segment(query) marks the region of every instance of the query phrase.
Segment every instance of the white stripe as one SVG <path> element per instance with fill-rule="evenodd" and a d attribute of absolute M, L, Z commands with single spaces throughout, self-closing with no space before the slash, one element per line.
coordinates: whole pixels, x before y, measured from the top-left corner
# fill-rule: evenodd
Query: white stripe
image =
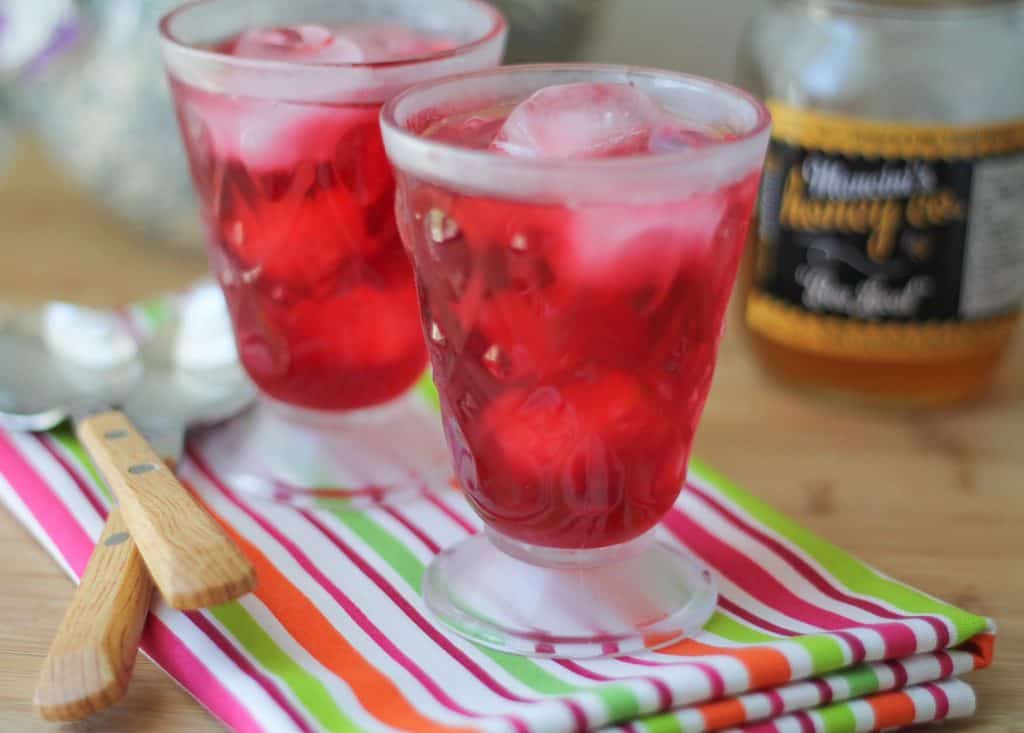
<path fill-rule="evenodd" d="M 205 500 L 241 534 L 258 547 L 279 572 L 289 579 L 296 587 L 369 663 L 393 680 L 411 704 L 429 717 L 446 722 L 465 724 L 467 718 L 448 709 L 431 695 L 406 669 L 393 659 L 351 619 L 326 590 L 309 575 L 290 554 L 252 520 L 235 506 L 216 489 L 209 486 L 206 478 L 190 463 L 183 467 L 184 472 L 202 494 Z M 302 551 L 312 559 L 317 557 L 317 566 L 327 575 L 328 569 L 344 568 L 344 577 L 339 587 L 360 609 L 369 607 L 361 603 L 351 594 L 352 579 L 360 575 L 333 546 L 327 554 L 310 551 L 308 539 L 320 533 L 305 523 L 299 541 Z M 428 676 L 433 679 L 448 679 L 431 671 Z M 433 660 L 437 657 L 435 648 L 429 658 Z M 388 635 L 398 637 L 399 631 Z M 259 507 L 270 506 L 269 502 Z"/>
<path fill-rule="evenodd" d="M 791 715 L 787 715 L 777 718 L 774 723 L 777 733 L 802 733 L 802 728 L 797 720 Z"/>
<path fill-rule="evenodd" d="M 85 497 L 74 480 L 45 448 L 31 435 L 9 433 L 8 436 L 25 459 L 29 462 L 39 475 L 66 507 L 84 533 L 95 543 L 102 532 L 104 521 Z"/>
<path fill-rule="evenodd" d="M 787 712 L 807 709 L 821 704 L 821 693 L 814 685 L 807 683 L 799 683 L 791 685 L 784 686 L 776 690 L 784 704 L 783 712 Z"/>
<path fill-rule="evenodd" d="M 261 721 L 265 715 L 272 719 L 281 713 L 276 704 L 257 686 L 253 690 L 248 676 L 217 674 L 217 665 L 227 665 L 233 669 L 237 669 L 232 662 L 181 613 L 168 608 L 159 599 L 154 605 L 153 611 L 185 646 L 216 676 L 230 693 L 254 712 Z M 102 530 L 103 521 L 82 494 L 80 489 L 59 463 L 34 440 L 26 436 L 10 436 L 23 456 L 49 485 L 54 493 L 66 506 L 82 530 L 95 541 Z M 54 544 L 47 536 L 44 544 L 71 577 L 76 577 Z M 289 718 L 284 717 L 281 730 L 294 730 Z M 34 518 L 27 526 L 36 525 Z"/>
<path fill-rule="evenodd" d="M 920 687 L 909 687 L 903 691 L 910 699 L 913 703 L 915 711 L 914 723 L 929 722 L 934 721 L 936 714 L 936 701 L 928 691 Z"/>
<path fill-rule="evenodd" d="M 682 730 L 688 733 L 699 733 L 707 729 L 704 717 L 701 712 L 694 708 L 690 708 L 680 711 L 676 716 Z"/>
<path fill-rule="evenodd" d="M 354 565 L 350 563 L 317 529 L 293 513 L 282 513 L 275 523 L 290 536 L 307 535 L 307 548 L 318 548 L 312 557 L 338 555 L 340 562 L 320 569 L 362 609 L 374 609 L 373 621 L 402 639 L 402 649 L 414 660 L 445 660 L 445 670 L 450 665 L 452 676 L 430 673 L 431 677 L 453 685 L 466 686 L 468 699 L 487 697 L 502 701 L 498 705 L 518 704 L 506 700 L 488 689 L 461 664 L 442 650 L 381 590 Z M 473 644 L 433 622 L 418 589 L 414 589 L 366 543 L 329 512 L 318 512 L 316 517 L 357 554 L 371 565 L 401 597 L 443 636 L 491 677 L 517 695 L 531 698 L 540 696 L 537 692 L 512 676 Z"/>
<path fill-rule="evenodd" d="M 961 680 L 948 680 L 937 685 L 945 692 L 950 703 L 949 719 L 972 716 L 976 711 L 977 705 L 977 698 L 973 687 Z"/>
<path fill-rule="evenodd" d="M 718 490 L 714 484 L 695 472 L 688 478 L 702 489 L 713 496 L 748 523 L 758 528 L 796 554 L 810 566 L 833 587 L 841 590 L 852 597 L 868 601 L 901 615 L 910 613 L 904 609 L 876 596 L 855 591 L 846 586 L 820 563 L 818 559 L 810 555 L 795 543 L 774 529 L 762 523 L 726 495 Z M 858 560 L 858 563 L 883 580 L 890 581 L 939 603 L 944 603 L 907 585 Z M 941 614 L 928 614 L 940 619 L 947 627 L 951 638 L 956 638 L 957 630 L 951 619 Z M 683 491 L 681 497 L 693 493 Z"/>
<path fill-rule="evenodd" d="M 874 709 L 867 702 L 858 699 L 848 702 L 847 705 L 855 720 L 855 733 L 866 733 L 873 730 L 875 726 L 875 718 Z"/>
<path fill-rule="evenodd" d="M 398 730 L 384 724 L 367 711 L 346 682 L 321 664 L 293 639 L 288 631 L 259 599 L 252 595 L 242 598 L 240 603 L 286 654 L 295 663 L 320 681 L 327 689 L 333 701 L 346 717 L 353 719 L 361 727 L 391 731 Z M 295 706 L 305 711 L 305 705 L 297 699 L 282 679 L 279 688 L 291 697 Z M 239 650 L 249 657 L 254 666 L 265 669 L 262 664 L 250 655 L 243 645 L 238 644 Z M 316 723 L 310 711 L 307 715 L 308 722 Z M 210 614 L 210 620 L 218 624 L 216 617 Z M 230 629 L 224 628 L 225 633 L 231 635 Z M 266 670 L 268 674 L 274 674 Z"/>
<path fill-rule="evenodd" d="M 907 675 L 907 686 L 918 684 L 922 682 L 937 680 L 940 677 L 941 669 L 938 659 L 932 654 L 921 655 L 905 659 L 900 662 Z"/>
<path fill-rule="evenodd" d="M 750 723 L 762 720 L 772 715 L 773 711 L 772 701 L 768 696 L 763 693 L 751 693 L 740 697 L 739 700 L 744 709 L 745 722 Z"/>
<path fill-rule="evenodd" d="M 785 560 L 766 545 L 730 523 L 694 492 L 684 492 L 688 497 L 680 502 L 680 508 L 711 534 L 743 555 L 799 598 L 812 605 L 844 616 L 859 623 L 879 623 L 887 620 L 841 601 L 835 600 L 816 588 Z M 792 627 L 794 622 L 779 624 Z"/>
<path fill-rule="evenodd" d="M 269 731 L 294 731 L 299 730 L 290 718 L 259 684 L 245 673 L 204 633 L 184 614 L 169 608 L 163 601 L 157 600 L 151 612 L 164 623 L 175 637 L 194 655 L 243 707 L 249 711 L 253 718 Z"/>
<path fill-rule="evenodd" d="M 587 667 L 595 673 L 621 680 L 627 677 L 653 677 L 665 682 L 673 693 L 673 704 L 678 705 L 710 698 L 712 687 L 710 681 L 704 673 L 693 667 L 688 667 L 677 657 L 668 657 L 676 665 L 664 668 L 633 665 L 614 659 L 602 659 L 588 660 Z M 420 510 L 428 508 L 435 512 L 435 518 L 444 521 L 463 539 L 467 536 L 466 531 L 454 523 L 428 501 L 423 500 L 414 506 L 400 509 L 407 519 L 436 543 L 440 544 L 433 525 L 421 520 Z M 745 666 L 737 660 L 722 656 L 709 663 L 718 668 L 726 683 L 727 693 L 732 694 L 749 688 L 749 677 Z M 641 705 L 640 714 L 649 714 L 659 710 L 659 693 L 654 684 L 648 681 L 636 681 L 636 688 Z M 555 663 L 539 659 L 534 662 L 546 671 L 573 684 L 592 684 Z M 383 522 L 388 520 L 398 536 L 408 538 L 407 544 L 422 546 L 421 542 L 403 525 L 382 511 L 373 511 L 373 519 Z M 364 557 L 369 553 L 375 554 L 374 549 L 363 542 L 339 522 L 331 527 L 350 540 L 350 544 L 359 545 Z M 419 594 L 414 591 L 411 598 L 404 581 L 396 578 L 394 583 L 407 599 L 419 606 Z M 686 696 L 680 697 L 681 691 L 687 691 Z M 433 556 L 424 550 L 429 559 Z"/>
<path fill-rule="evenodd" d="M 865 649 L 865 661 L 871 661 L 885 658 L 886 648 L 885 641 L 881 634 L 874 630 L 866 628 L 853 627 L 853 628 L 844 629 L 844 631 L 860 640 Z"/>

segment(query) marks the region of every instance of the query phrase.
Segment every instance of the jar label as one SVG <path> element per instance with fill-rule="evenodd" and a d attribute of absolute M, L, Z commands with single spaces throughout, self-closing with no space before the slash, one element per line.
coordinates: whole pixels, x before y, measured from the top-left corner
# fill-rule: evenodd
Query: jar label
<path fill-rule="evenodd" d="M 895 123 L 846 118 L 770 102 L 774 129 L 765 167 L 755 228 L 755 271 L 745 316 L 750 329 L 783 345 L 828 356 L 891 360 L 943 357 L 954 358 L 998 348 L 1015 325 L 1024 293 L 1024 121 L 972 127 Z"/>

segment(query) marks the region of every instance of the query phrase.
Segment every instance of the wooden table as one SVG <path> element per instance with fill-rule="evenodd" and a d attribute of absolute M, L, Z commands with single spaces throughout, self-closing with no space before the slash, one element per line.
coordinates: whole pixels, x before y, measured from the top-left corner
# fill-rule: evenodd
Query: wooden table
<path fill-rule="evenodd" d="M 997 733 L 1024 733 L 1024 340 L 1020 338 L 995 390 L 982 405 L 937 413 L 897 414 L 855 409 L 811 400 L 762 378 L 733 329 L 723 348 L 715 384 L 698 437 L 698 454 L 793 517 L 890 574 L 973 611 L 995 617 L 1000 627 L 996 666 L 973 677 L 980 696 L 980 714 L 972 721 L 953 724 L 954 729 Z M 141 246 L 116 222 L 93 209 L 82 195 L 58 180 L 34 149 L 24 146 L 12 177 L 0 189 L 0 299 L 35 300 L 54 297 L 98 305 L 113 305 L 187 283 L 205 269 L 201 257 Z M 29 733 L 51 729 L 34 717 L 29 702 L 41 659 L 73 589 L 67 578 L 6 512 L 0 513 L 0 732 Z M 65 727 L 69 731 L 201 733 L 219 728 L 206 713 L 147 660 L 142 659 L 126 702 L 91 721 Z"/>

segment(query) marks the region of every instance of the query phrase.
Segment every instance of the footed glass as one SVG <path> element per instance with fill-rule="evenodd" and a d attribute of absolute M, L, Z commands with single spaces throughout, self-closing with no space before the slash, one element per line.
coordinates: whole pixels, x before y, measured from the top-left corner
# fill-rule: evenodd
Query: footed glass
<path fill-rule="evenodd" d="M 711 573 L 678 546 L 659 538 L 657 527 L 684 485 L 691 444 L 711 381 L 725 313 L 743 247 L 768 137 L 769 116 L 760 102 L 736 88 L 684 74 L 618 67 L 570 66 L 507 67 L 418 85 L 386 104 L 382 114 L 385 148 L 398 173 L 397 222 L 413 263 L 425 334 L 441 403 L 445 433 L 458 480 L 487 530 L 439 554 L 426 573 L 423 592 L 430 609 L 456 631 L 486 646 L 522 654 L 571 658 L 623 654 L 664 645 L 697 632 L 712 614 L 717 596 Z"/>

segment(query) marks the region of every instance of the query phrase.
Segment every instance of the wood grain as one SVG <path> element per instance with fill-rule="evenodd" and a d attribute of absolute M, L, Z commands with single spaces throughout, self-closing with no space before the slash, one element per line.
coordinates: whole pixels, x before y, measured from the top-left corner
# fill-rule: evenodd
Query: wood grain
<path fill-rule="evenodd" d="M 157 587 L 168 604 L 178 609 L 196 609 L 227 603 L 253 590 L 256 580 L 254 568 L 216 522 L 195 500 L 137 431 L 125 415 L 118 411 L 108 411 L 78 420 L 77 435 L 118 500 L 123 517 Z"/>
<path fill-rule="evenodd" d="M 696 454 L 794 519 L 888 573 L 940 597 L 995 618 L 1000 628 L 994 667 L 969 676 L 979 694 L 979 712 L 973 719 L 932 728 L 953 733 L 1024 733 L 1024 405 L 1024 344 L 1020 338 L 991 395 L 979 404 L 953 410 L 919 414 L 862 410 L 812 399 L 767 380 L 754 366 L 734 324 L 730 324 L 695 450 Z M 200 260 L 137 244 L 54 175 L 33 149 L 24 148 L 12 181 L 0 193 L 0 296 L 31 300 L 58 297 L 106 307 L 187 283 L 205 267 Z M 0 731 L 39 733 L 53 729 L 35 717 L 31 704 L 32 688 L 49 640 L 73 588 L 43 550 L 5 511 L 0 513 L 0 626 Z M 121 704 L 93 719 L 65 727 L 65 733 L 210 733 L 224 729 L 147 660 L 140 660 L 130 692 Z"/>
<path fill-rule="evenodd" d="M 77 589 L 56 633 L 43 667 L 34 697 L 35 708 L 44 719 L 55 721 L 70 721 L 82 719 L 117 703 L 126 693 L 136 660 L 139 642 L 151 602 L 153 586 L 136 546 L 130 537 L 120 512 L 115 508 L 111 512 Z"/>

